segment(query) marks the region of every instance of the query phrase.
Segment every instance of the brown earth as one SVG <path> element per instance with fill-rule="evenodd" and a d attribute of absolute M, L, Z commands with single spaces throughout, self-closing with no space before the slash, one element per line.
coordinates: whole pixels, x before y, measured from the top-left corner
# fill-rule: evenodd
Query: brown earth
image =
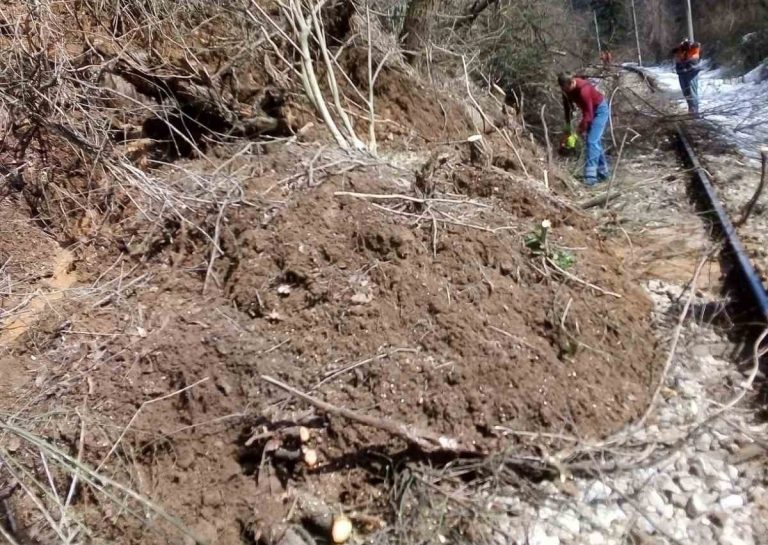
<path fill-rule="evenodd" d="M 126 194 L 108 195 L 94 207 L 58 206 L 71 196 L 62 190 L 46 206 L 47 222 L 63 238 L 74 240 L 80 292 L 60 302 L 59 312 L 40 312 L 40 321 L 12 344 L 14 357 L 32 359 L 42 372 L 22 390 L 41 414 L 56 413 L 38 431 L 45 439 L 162 506 L 203 538 L 220 543 L 254 543 L 262 530 L 287 517 L 295 489 L 310 492 L 331 505 L 392 520 L 388 492 L 405 461 L 444 464 L 451 455 L 429 457 L 378 428 L 356 424 L 315 411 L 262 380 L 267 374 L 336 406 L 449 435 L 483 453 L 531 448 L 515 439 L 515 431 L 551 431 L 593 437 L 611 432 L 642 412 L 658 374 L 657 342 L 650 324 L 650 303 L 591 219 L 570 207 L 536 180 L 542 169 L 541 151 L 518 140 L 520 158 L 491 137 L 499 153 L 491 168 L 472 166 L 462 143 L 473 132 L 457 100 L 419 87 L 405 72 L 384 70 L 377 89 L 380 138 L 392 158 L 411 153 L 421 165 L 432 152 L 433 167 L 414 174 L 412 166 L 332 150 L 320 125 L 291 143 L 254 146 L 255 152 L 234 157 L 229 146 L 211 144 L 208 159 L 183 159 L 152 172 L 170 181 L 182 171 L 205 175 L 214 160 L 242 178 L 243 198 L 224 210 L 203 210 L 192 228 L 177 217 L 152 223 Z M 107 543 L 184 543 L 180 533 L 138 502 L 108 500 L 101 482 L 81 487 L 73 502 L 83 523 Z M 309 424 L 321 463 L 312 469 L 273 458 L 275 444 L 295 448 L 281 430 L 298 422 Z M 523 243 L 546 220 L 552 221 L 546 251 L 574 257 L 564 273 Z M 14 498 L 23 535 L 42 542 L 50 537 L 27 496 Z M 77 197 L 97 193 L 79 165 L 61 185 Z M 293 130 L 306 126 L 307 109 L 289 101 L 283 116 Z M 36 448 L 18 448 L 40 480 L 45 481 Z M 30 255 L 32 265 L 53 270 L 55 245 L 42 256 Z M 11 245 L 17 254 L 39 235 L 25 224 L 24 237 Z M 64 473 L 55 480 L 63 491 L 72 480 Z M 220 251 L 211 259 L 214 238 Z"/>
<path fill-rule="evenodd" d="M 373 194 L 413 194 L 408 187 L 397 187 L 394 170 L 378 167 L 329 176 L 314 188 L 285 190 L 280 208 L 265 225 L 263 208 L 239 208 L 228 216 L 219 269 L 224 284 L 221 296 L 199 296 L 206 255 L 160 256 L 147 269 L 153 277 L 112 306 L 73 310 L 64 329 L 58 316 L 49 316 L 25 351 L 55 369 L 62 354 L 79 363 L 63 376 L 50 376 L 41 389 L 69 377 L 58 396 L 89 407 L 86 443 L 90 461 L 97 466 L 137 410 L 141 411 L 116 453 L 135 464 L 133 486 L 187 521 L 202 521 L 196 529 L 205 534 L 214 526 L 221 543 L 236 542 L 263 516 L 256 507 L 265 491 L 256 485 L 266 440 L 243 446 L 250 434 L 279 428 L 307 408 L 259 379 L 268 374 L 336 405 L 444 433 L 489 452 L 511 445 L 504 430 L 561 431 L 594 437 L 614 430 L 641 412 L 655 377 L 654 339 L 648 320 L 650 304 L 584 216 L 557 205 L 528 187 L 499 173 L 481 172 L 460 162 L 443 165 L 435 183 L 455 200 L 464 200 L 457 187 L 476 193 L 478 180 L 497 189 L 494 197 L 472 204 L 434 204 L 426 210 L 398 199 L 377 201 L 395 211 L 376 209 L 368 199 L 337 195 L 339 191 Z M 322 464 L 311 472 L 277 466 L 279 476 L 336 504 L 366 505 L 376 514 L 384 508 L 375 484 L 383 478 L 382 460 L 400 455 L 407 445 L 384 432 L 330 418 L 313 433 Z M 576 258 L 571 274 L 622 297 L 609 296 L 562 277 L 522 245 L 522 238 L 549 217 L 552 221 L 551 244 L 572 250 Z M 80 267 L 83 280 L 108 264 L 95 254 Z M 268 175 L 248 183 L 249 195 L 263 194 L 275 182 Z M 287 149 L 272 159 L 287 168 L 298 149 Z M 124 542 L 161 542 L 137 529 Z M 180 393 L 142 408 L 141 403 L 173 392 Z M 462 215 L 451 225 L 444 214 Z M 87 494 L 81 500 L 91 505 L 96 499 Z M 430 213 L 440 218 L 435 232 Z M 356 361 L 354 370 L 335 374 Z M 98 508 L 95 518 L 111 514 Z"/>

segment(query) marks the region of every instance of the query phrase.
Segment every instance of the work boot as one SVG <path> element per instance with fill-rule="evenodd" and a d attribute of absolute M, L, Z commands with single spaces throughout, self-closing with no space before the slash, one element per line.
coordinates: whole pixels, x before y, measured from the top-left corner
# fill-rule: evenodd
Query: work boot
<path fill-rule="evenodd" d="M 589 178 L 585 178 L 584 181 L 585 186 L 589 187 L 593 187 L 597 185 L 598 181 L 597 179 Z"/>
<path fill-rule="evenodd" d="M 604 172 L 606 173 L 598 173 L 598 182 L 604 182 L 610 180 L 610 173 Z"/>

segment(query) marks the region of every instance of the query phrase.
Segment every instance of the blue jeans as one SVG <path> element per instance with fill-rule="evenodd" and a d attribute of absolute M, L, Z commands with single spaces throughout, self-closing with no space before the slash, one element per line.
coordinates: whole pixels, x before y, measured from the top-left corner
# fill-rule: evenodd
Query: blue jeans
<path fill-rule="evenodd" d="M 603 100 L 596 109 L 594 118 L 588 130 L 586 138 L 586 158 L 584 178 L 587 185 L 594 185 L 599 179 L 607 179 L 609 175 L 609 168 L 602 142 L 603 134 L 610 117 L 610 110 L 606 100 Z"/>
<path fill-rule="evenodd" d="M 678 76 L 683 95 L 688 105 L 689 113 L 697 114 L 699 110 L 698 81 L 698 72 L 693 71 L 691 72 L 687 72 L 679 73 Z"/>

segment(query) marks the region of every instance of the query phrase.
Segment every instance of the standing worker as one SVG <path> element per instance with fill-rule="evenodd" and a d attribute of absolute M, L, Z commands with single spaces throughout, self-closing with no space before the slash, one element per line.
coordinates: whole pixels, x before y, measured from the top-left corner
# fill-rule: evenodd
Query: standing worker
<path fill-rule="evenodd" d="M 688 105 L 688 112 L 697 118 L 699 114 L 698 79 L 699 73 L 702 71 L 700 59 L 700 53 L 701 47 L 698 42 L 692 42 L 686 38 L 677 46 L 672 51 L 676 70 L 683 95 Z"/>
<path fill-rule="evenodd" d="M 584 181 L 587 186 L 594 186 L 597 182 L 606 180 L 609 176 L 608 164 L 602 143 L 602 137 L 610 116 L 609 106 L 603 95 L 591 84 L 586 80 L 563 73 L 558 76 L 558 82 L 563 94 L 563 102 L 566 125 L 566 130 L 571 134 L 573 105 L 575 104 L 582 110 L 582 118 L 577 132 L 586 140 L 586 160 L 584 174 Z"/>

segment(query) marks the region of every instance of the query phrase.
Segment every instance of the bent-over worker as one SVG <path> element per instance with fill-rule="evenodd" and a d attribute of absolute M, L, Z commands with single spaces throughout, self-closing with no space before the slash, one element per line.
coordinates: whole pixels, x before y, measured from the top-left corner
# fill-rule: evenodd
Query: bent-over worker
<path fill-rule="evenodd" d="M 672 51 L 676 70 L 683 95 L 688 105 L 688 110 L 691 115 L 698 116 L 699 112 L 698 81 L 699 73 L 702 71 L 700 59 L 701 47 L 698 42 L 692 42 L 686 38 L 677 46 Z"/>
<path fill-rule="evenodd" d="M 603 95 L 589 81 L 563 73 L 558 76 L 558 82 L 563 94 L 563 103 L 567 130 L 571 130 L 573 108 L 574 104 L 578 106 L 582 113 L 582 118 L 577 131 L 586 140 L 586 160 L 584 174 L 584 181 L 587 186 L 593 186 L 599 181 L 603 181 L 609 178 L 609 167 L 602 143 L 602 137 L 610 116 L 609 106 Z"/>

